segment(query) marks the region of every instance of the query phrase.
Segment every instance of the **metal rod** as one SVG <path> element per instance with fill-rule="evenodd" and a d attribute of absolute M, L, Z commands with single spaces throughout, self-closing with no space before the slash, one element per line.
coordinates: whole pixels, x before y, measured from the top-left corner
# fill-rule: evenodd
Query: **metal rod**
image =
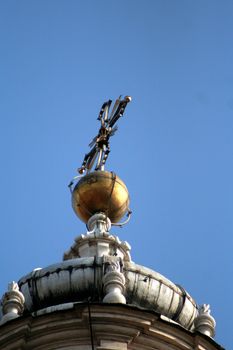
<path fill-rule="evenodd" d="M 98 170 L 100 168 L 102 157 L 103 149 L 101 148 L 97 151 L 99 152 L 99 156 L 97 162 L 96 169 Z"/>
<path fill-rule="evenodd" d="M 92 350 L 94 350 L 94 346 L 93 335 L 92 324 L 91 313 L 89 299 L 88 300 L 88 308 L 89 320 L 90 332 L 91 338 L 91 342 Z"/>

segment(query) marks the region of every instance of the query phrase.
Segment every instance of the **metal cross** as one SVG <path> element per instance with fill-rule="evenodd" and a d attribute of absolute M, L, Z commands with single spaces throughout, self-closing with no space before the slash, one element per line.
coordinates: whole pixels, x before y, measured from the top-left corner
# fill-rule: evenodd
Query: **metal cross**
<path fill-rule="evenodd" d="M 115 124 L 119 118 L 123 116 L 127 104 L 131 101 L 131 97 L 127 96 L 121 101 L 121 96 L 116 100 L 109 117 L 109 111 L 111 106 L 112 100 L 105 102 L 102 106 L 97 120 L 99 120 L 101 125 L 98 134 L 94 138 L 89 145 L 91 148 L 90 152 L 85 155 L 82 165 L 78 170 L 79 173 L 82 174 L 86 171 L 88 173 L 90 172 L 96 161 L 95 170 L 104 170 L 104 166 L 110 152 L 109 138 L 114 135 L 117 130 L 117 126 Z"/>

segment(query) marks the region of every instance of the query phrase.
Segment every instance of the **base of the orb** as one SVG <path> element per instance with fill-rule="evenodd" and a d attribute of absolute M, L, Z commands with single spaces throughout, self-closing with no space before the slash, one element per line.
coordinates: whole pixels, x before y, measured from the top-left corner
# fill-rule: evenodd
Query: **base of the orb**
<path fill-rule="evenodd" d="M 97 213 L 92 216 L 91 216 L 86 225 L 89 232 L 91 232 L 94 230 L 109 232 L 111 228 L 111 220 L 103 213 Z"/>
<path fill-rule="evenodd" d="M 109 218 L 107 218 L 105 214 L 101 213 L 97 213 L 90 218 L 87 224 L 88 231 L 86 234 L 76 238 L 74 243 L 67 252 L 64 253 L 63 260 L 67 260 L 86 257 L 93 257 L 91 256 L 99 257 L 108 256 L 108 255 L 121 258 L 125 261 L 131 261 L 130 252 L 131 248 L 129 244 L 125 241 L 121 241 L 117 236 L 110 234 L 111 222 Z"/>

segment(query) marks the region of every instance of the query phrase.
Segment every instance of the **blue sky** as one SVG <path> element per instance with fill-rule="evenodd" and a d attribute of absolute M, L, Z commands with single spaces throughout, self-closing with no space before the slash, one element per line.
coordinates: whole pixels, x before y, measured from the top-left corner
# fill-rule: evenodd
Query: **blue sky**
<path fill-rule="evenodd" d="M 73 215 L 67 186 L 81 164 L 89 143 L 98 129 L 97 116 L 101 105 L 106 100 L 129 94 L 133 99 L 124 116 L 118 123 L 119 130 L 111 141 L 111 152 L 107 165 L 107 170 L 114 170 L 126 183 L 131 194 L 132 221 L 124 228 L 111 231 L 131 243 L 133 261 L 152 268 L 185 288 L 199 304 L 210 303 L 213 315 L 217 322 L 217 341 L 228 349 L 232 343 L 233 305 L 232 299 L 233 197 L 233 44 L 232 1 L 205 0 L 89 1 L 14 1 L 0 1 L 0 112 L 1 124 L 0 139 L 1 233 L 0 238 L 1 254 L 0 258 L 1 268 L 0 291 L 3 295 L 9 281 L 18 279 L 37 267 L 43 267 L 61 260 L 64 251 L 68 249 L 77 235 L 85 232 L 85 226 Z"/>

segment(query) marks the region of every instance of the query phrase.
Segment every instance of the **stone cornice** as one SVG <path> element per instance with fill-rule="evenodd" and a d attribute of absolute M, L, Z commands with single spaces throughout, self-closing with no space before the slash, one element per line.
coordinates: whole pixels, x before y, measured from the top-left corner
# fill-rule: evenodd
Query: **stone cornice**
<path fill-rule="evenodd" d="M 83 304 L 75 303 L 65 310 L 56 311 L 41 315 L 35 314 L 17 318 L 1 326 L 0 339 L 1 349 L 8 350 L 13 349 L 38 350 L 67 349 L 68 347 L 80 350 L 91 350 L 89 306 L 90 309 L 93 338 L 96 350 L 108 349 L 111 350 L 119 349 L 146 350 L 151 350 L 156 348 L 170 350 L 218 350 L 223 349 L 209 337 L 197 332 L 188 331 L 179 325 L 161 319 L 160 315 L 153 312 L 150 312 L 126 305 L 116 304 Z"/>

